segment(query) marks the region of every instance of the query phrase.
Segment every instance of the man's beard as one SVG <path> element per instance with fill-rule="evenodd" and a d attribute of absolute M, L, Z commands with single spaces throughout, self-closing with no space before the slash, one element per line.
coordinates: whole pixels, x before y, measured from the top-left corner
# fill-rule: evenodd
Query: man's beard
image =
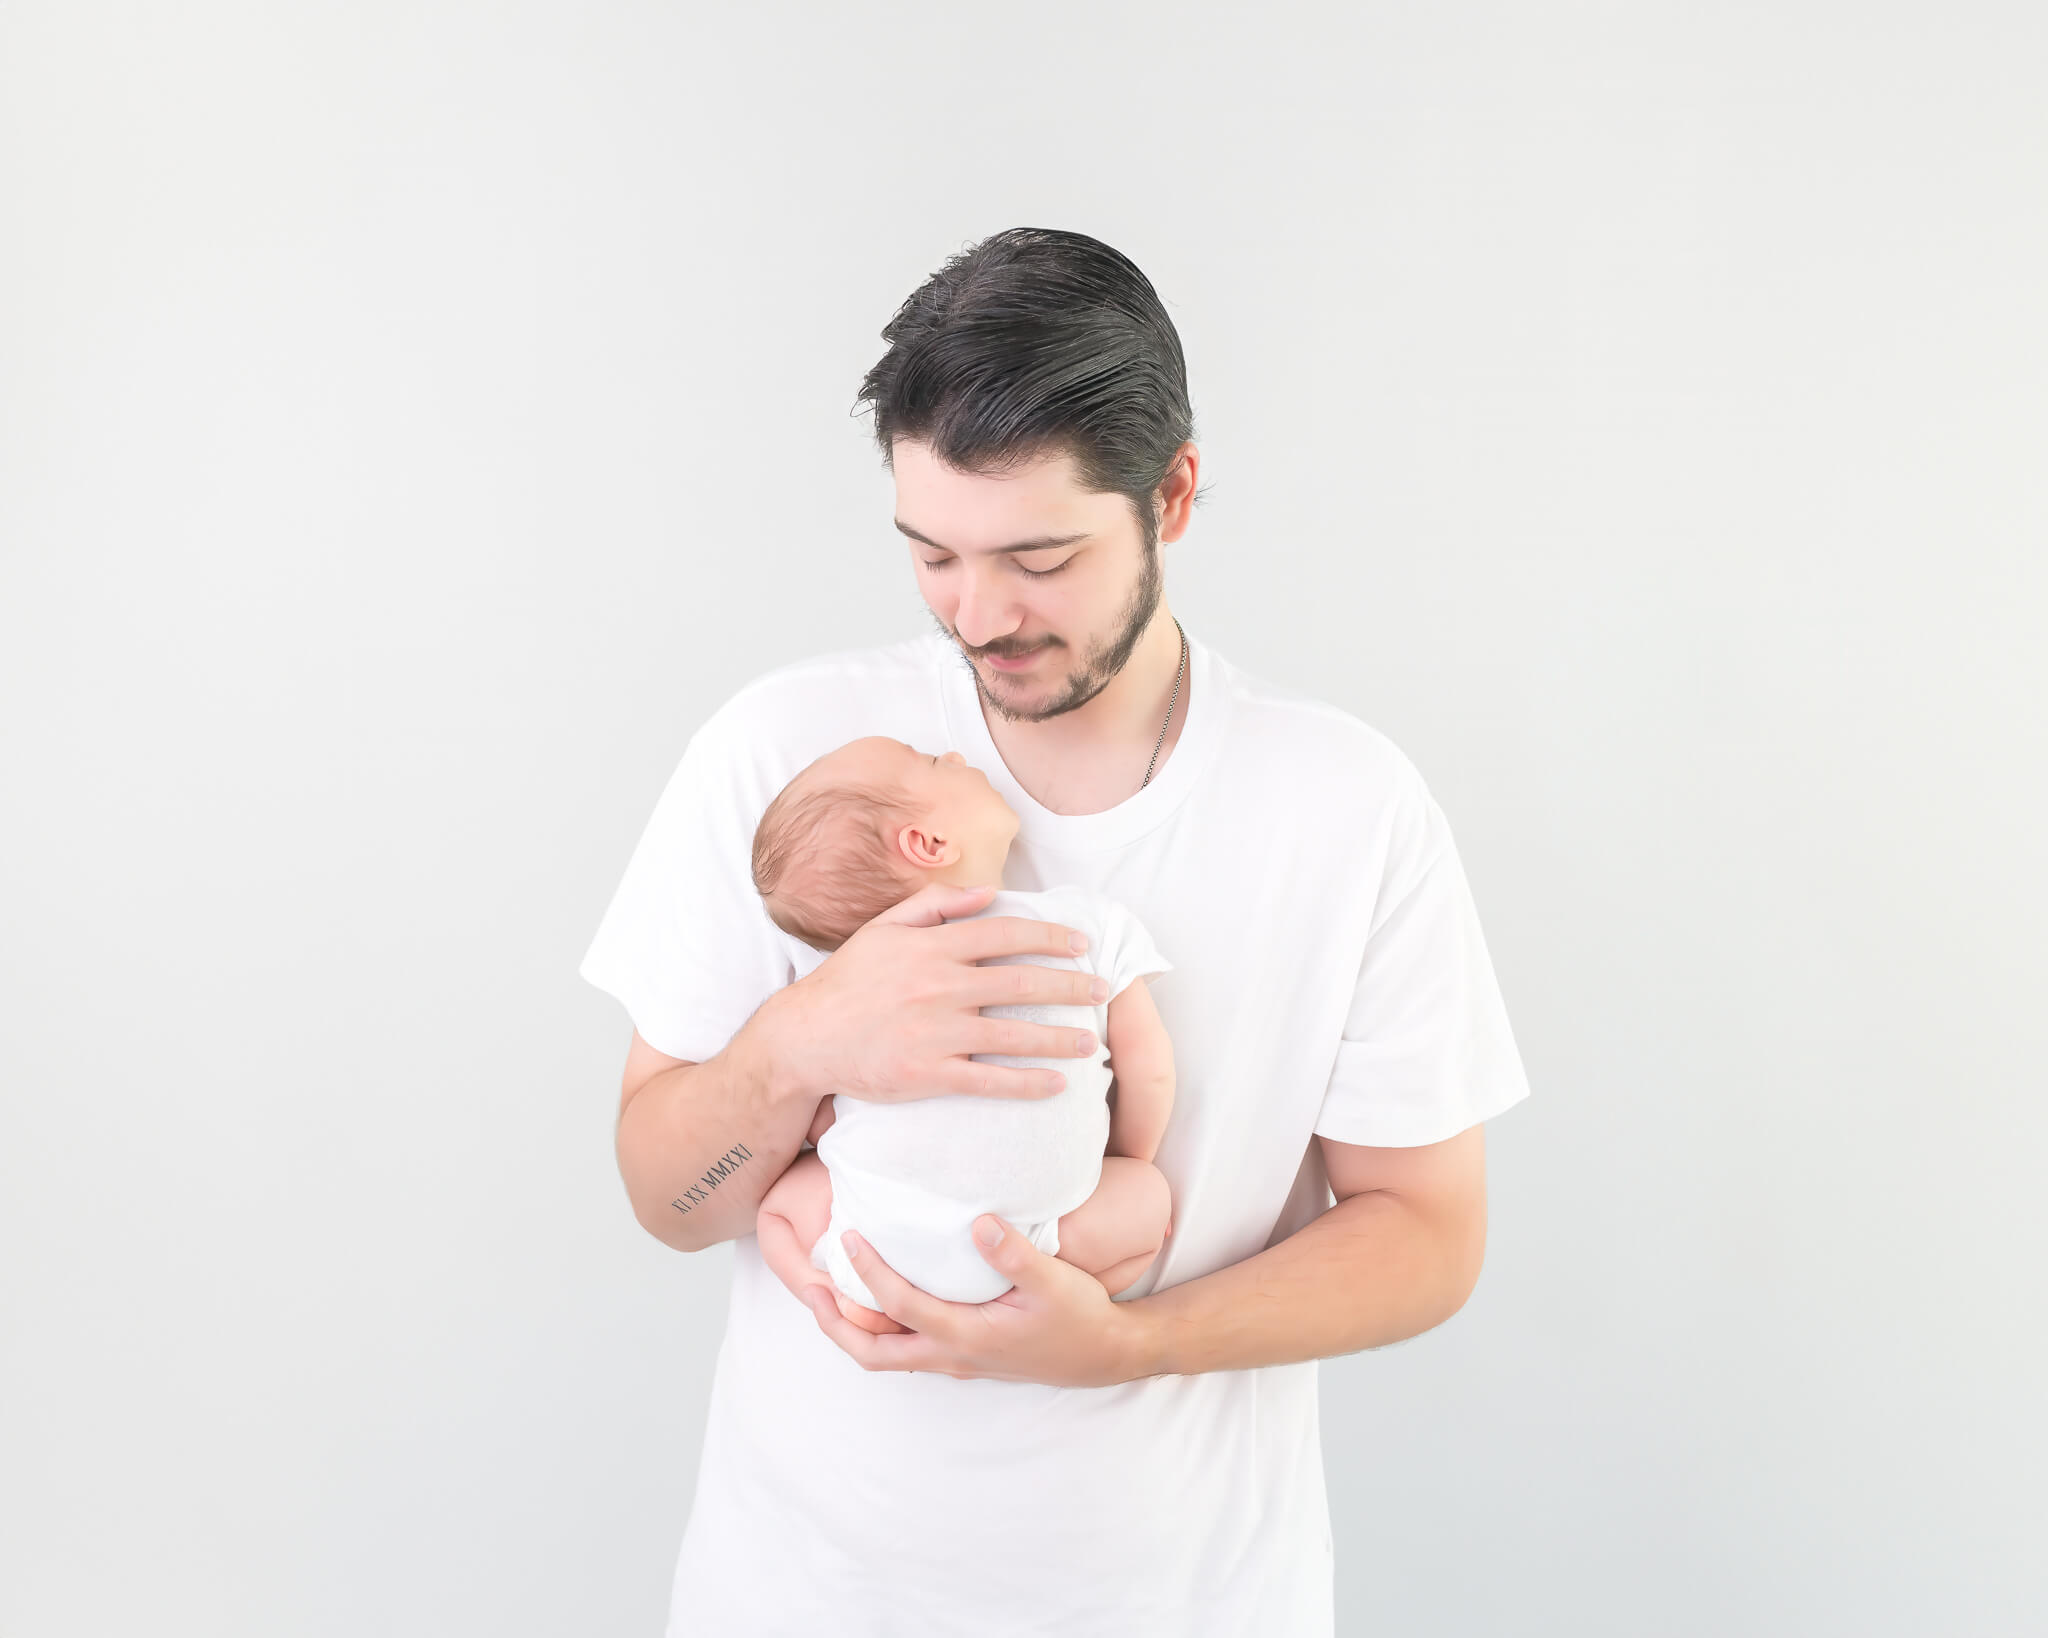
<path fill-rule="evenodd" d="M 1036 709 L 1019 709 L 990 694 L 979 669 L 962 646 L 961 655 L 975 681 L 986 710 L 1010 722 L 1043 721 L 1074 710 L 1096 696 L 1125 667 L 1158 608 L 1163 588 L 1160 547 L 1155 540 L 1144 549 L 1141 572 L 1118 622 L 1116 633 L 1108 642 L 1091 647 L 1078 669 L 1069 675 L 1048 704 Z M 942 630 L 958 645 L 959 639 L 939 621 Z"/>

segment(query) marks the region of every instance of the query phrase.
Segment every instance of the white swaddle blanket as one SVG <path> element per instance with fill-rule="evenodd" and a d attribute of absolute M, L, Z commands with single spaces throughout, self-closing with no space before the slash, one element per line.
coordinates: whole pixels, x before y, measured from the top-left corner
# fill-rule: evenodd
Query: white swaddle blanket
<path fill-rule="evenodd" d="M 851 1227 L 899 1274 L 931 1295 L 958 1302 L 988 1302 L 1009 1289 L 1012 1283 L 988 1263 L 971 1239 L 971 1225 L 984 1211 L 1002 1217 L 1049 1254 L 1058 1253 L 1057 1220 L 1086 1201 L 1100 1184 L 1109 1126 L 1108 1004 L 1138 977 L 1172 971 L 1134 912 L 1093 889 L 1065 885 L 1041 891 L 998 890 L 984 907 L 956 920 L 1011 916 L 1060 923 L 1088 934 L 1089 948 L 1079 956 L 1021 955 L 986 958 L 981 966 L 1031 962 L 1099 974 L 1110 981 L 1110 998 L 1101 1004 L 991 1005 L 982 1014 L 1093 1031 L 1097 1043 L 1092 1056 L 1028 1057 L 994 1053 L 972 1055 L 977 1062 L 1060 1070 L 1068 1083 L 1058 1094 L 1028 1099 L 949 1094 L 891 1104 L 835 1095 L 834 1120 L 816 1145 L 833 1187 L 830 1220 L 810 1259 L 852 1301 L 876 1310 L 881 1307 L 854 1269 L 839 1237 Z"/>

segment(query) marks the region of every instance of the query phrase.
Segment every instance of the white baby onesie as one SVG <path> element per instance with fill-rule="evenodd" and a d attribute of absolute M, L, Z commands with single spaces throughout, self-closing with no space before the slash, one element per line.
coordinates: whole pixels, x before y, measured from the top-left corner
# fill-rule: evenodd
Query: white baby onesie
<path fill-rule="evenodd" d="M 899 1274 L 931 1295 L 956 1302 L 988 1302 L 1013 1284 L 987 1262 L 971 1239 L 971 1224 L 985 1211 L 1005 1219 L 1048 1255 L 1058 1254 L 1057 1220 L 1089 1199 L 1100 1183 L 1109 1128 L 1107 1007 L 1134 979 L 1172 971 L 1132 910 L 1091 888 L 1062 886 L 1039 891 L 997 890 L 988 905 L 956 920 L 1011 916 L 1058 923 L 1086 933 L 1090 947 L 1079 956 L 1017 955 L 986 957 L 981 966 L 1030 962 L 1099 974 L 1110 981 L 1110 997 L 1101 1004 L 989 1005 L 982 1014 L 1093 1031 L 1097 1045 L 1090 1056 L 1026 1057 L 995 1053 L 972 1054 L 975 1062 L 1060 1070 L 1068 1084 L 1057 1094 L 1022 1099 L 953 1093 L 889 1104 L 836 1094 L 833 1120 L 816 1145 L 832 1184 L 831 1218 L 810 1259 L 850 1300 L 869 1308 L 881 1308 L 853 1267 L 839 1236 L 851 1227 Z"/>

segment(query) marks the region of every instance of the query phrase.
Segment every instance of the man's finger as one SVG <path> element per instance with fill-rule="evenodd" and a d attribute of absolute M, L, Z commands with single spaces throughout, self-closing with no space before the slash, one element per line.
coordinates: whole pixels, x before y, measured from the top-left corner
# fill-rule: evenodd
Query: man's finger
<path fill-rule="evenodd" d="M 823 1332 L 865 1368 L 873 1370 L 938 1371 L 943 1368 L 942 1351 L 929 1339 L 913 1333 L 878 1336 L 852 1324 L 840 1314 L 832 1298 L 817 1286 L 805 1295 Z"/>
<path fill-rule="evenodd" d="M 953 958 L 972 964 L 994 956 L 1040 954 L 1070 957 L 1084 952 L 1088 942 L 1086 935 L 1064 924 L 1016 916 L 966 918 L 947 925 L 943 935 Z"/>
<path fill-rule="evenodd" d="M 973 1237 L 977 1250 L 990 1265 L 1010 1277 L 1016 1292 L 1041 1290 L 1042 1269 L 1041 1260 L 1047 1256 L 1002 1219 L 992 1214 L 984 1214 L 973 1221 Z"/>
<path fill-rule="evenodd" d="M 929 884 L 873 917 L 871 921 L 930 927 L 939 925 L 947 916 L 962 916 L 986 903 L 996 889 L 993 884 L 974 886 L 934 883 Z"/>
<path fill-rule="evenodd" d="M 880 1310 L 898 1323 L 907 1325 L 916 1333 L 951 1342 L 953 1320 L 944 1310 L 950 1305 L 915 1287 L 889 1267 L 866 1241 L 851 1229 L 842 1234 L 842 1243 L 867 1289 L 878 1299 Z"/>

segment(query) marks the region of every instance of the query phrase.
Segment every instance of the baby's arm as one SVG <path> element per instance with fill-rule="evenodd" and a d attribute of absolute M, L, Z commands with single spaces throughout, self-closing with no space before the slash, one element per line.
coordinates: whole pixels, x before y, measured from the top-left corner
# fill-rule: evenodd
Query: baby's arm
<path fill-rule="evenodd" d="M 1114 1079 L 1108 1154 L 1153 1162 L 1171 1111 L 1176 1082 L 1171 1041 L 1141 976 L 1110 1000 L 1107 1011 L 1107 1055 Z"/>

